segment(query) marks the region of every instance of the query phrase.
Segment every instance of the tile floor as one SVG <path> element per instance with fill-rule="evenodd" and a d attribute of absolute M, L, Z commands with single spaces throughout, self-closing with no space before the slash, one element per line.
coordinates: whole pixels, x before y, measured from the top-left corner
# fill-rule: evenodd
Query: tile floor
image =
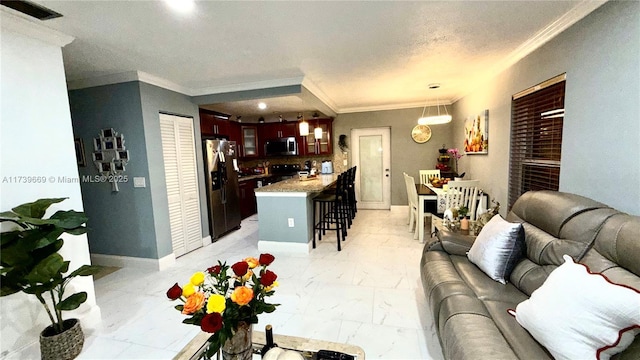
<path fill-rule="evenodd" d="M 273 314 L 261 314 L 260 321 L 253 329 L 264 329 L 265 324 L 272 324 L 276 333 L 359 345 L 364 349 L 367 359 L 442 359 L 442 353 L 420 283 L 419 263 L 423 246 L 413 239 L 406 223 L 406 212 L 399 208 L 391 211 L 371 210 L 360 210 L 340 253 L 336 249 L 334 232 L 328 233 L 319 246 L 308 255 L 275 254 L 276 260 L 270 268 L 279 275 L 279 286 L 270 301 L 281 304 Z M 217 242 L 179 258 L 172 268 L 159 272 L 145 271 L 124 268 L 95 281 L 96 299 L 101 309 L 103 322 L 100 328 L 86 335 L 86 340 L 80 359 L 171 359 L 199 330 L 197 326 L 181 324 L 183 316 L 172 307 L 178 303 L 169 301 L 165 295 L 167 289 L 176 282 L 185 283 L 194 271 L 201 271 L 221 260 L 233 263 L 247 256 L 258 256 L 256 216 L 243 220 L 242 228 L 224 237 Z"/>

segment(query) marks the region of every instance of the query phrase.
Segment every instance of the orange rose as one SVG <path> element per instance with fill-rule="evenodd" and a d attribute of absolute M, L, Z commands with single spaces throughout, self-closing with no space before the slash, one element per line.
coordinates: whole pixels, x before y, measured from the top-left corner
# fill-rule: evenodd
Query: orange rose
<path fill-rule="evenodd" d="M 204 293 L 200 292 L 196 292 L 188 297 L 186 302 L 183 307 L 182 314 L 186 314 L 188 315 L 193 314 L 199 310 L 204 306 L 205 301 L 205 297 Z"/>
<path fill-rule="evenodd" d="M 240 286 L 235 288 L 235 289 L 231 295 L 231 300 L 241 306 L 246 305 L 253 299 L 253 290 L 247 287 L 243 286 Z"/>

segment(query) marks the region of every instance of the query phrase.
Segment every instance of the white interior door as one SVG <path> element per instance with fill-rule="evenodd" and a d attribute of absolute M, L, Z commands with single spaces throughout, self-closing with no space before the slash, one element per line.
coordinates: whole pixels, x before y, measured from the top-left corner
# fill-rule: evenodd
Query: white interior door
<path fill-rule="evenodd" d="M 390 193 L 391 189 L 390 182 L 390 128 L 386 127 L 378 128 L 352 129 L 351 133 L 352 145 L 352 159 L 353 165 L 357 167 L 355 183 L 356 189 L 356 195 L 359 208 L 368 209 L 390 209 Z"/>
<path fill-rule="evenodd" d="M 164 161 L 172 243 L 174 253 L 177 257 L 202 246 L 199 194 L 198 190 L 193 122 L 193 118 L 182 117 L 164 114 L 160 114 L 160 124 Z"/>

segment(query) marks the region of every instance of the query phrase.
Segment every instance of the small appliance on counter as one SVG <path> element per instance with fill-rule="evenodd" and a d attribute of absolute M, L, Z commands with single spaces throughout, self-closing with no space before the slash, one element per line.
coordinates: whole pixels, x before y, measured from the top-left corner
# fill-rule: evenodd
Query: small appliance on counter
<path fill-rule="evenodd" d="M 332 161 L 328 160 L 324 160 L 321 165 L 321 173 L 324 174 L 332 174 L 333 172 L 333 168 Z"/>

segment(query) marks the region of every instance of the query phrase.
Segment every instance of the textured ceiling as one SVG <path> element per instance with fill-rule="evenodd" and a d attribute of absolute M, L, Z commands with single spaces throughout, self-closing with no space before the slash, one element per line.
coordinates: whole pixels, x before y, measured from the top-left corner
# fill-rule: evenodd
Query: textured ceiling
<path fill-rule="evenodd" d="M 75 37 L 74 41 L 63 49 L 67 79 L 71 81 L 134 71 L 147 73 L 189 90 L 191 96 L 217 93 L 217 89 L 249 83 L 264 83 L 303 76 L 337 113 L 373 109 L 419 106 L 435 95 L 427 90 L 427 83 L 442 83 L 438 96 L 449 103 L 471 91 L 488 76 L 502 70 L 500 66 L 521 46 L 583 3 L 579 1 L 452 1 L 386 2 L 352 1 L 242 2 L 196 1 L 194 13 L 176 14 L 161 1 L 35 1 L 65 16 L 41 24 Z"/>

